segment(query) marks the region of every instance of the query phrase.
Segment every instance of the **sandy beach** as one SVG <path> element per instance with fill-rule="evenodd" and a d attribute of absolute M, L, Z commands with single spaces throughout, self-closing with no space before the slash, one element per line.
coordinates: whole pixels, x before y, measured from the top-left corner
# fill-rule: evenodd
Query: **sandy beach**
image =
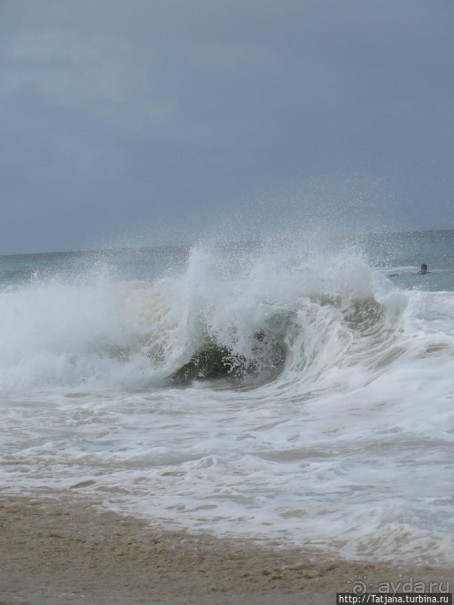
<path fill-rule="evenodd" d="M 43 499 L 4 495 L 0 502 L 0 604 L 60 605 L 80 603 L 89 605 L 120 604 L 134 604 L 267 605 L 275 604 L 292 605 L 331 605 L 335 603 L 335 593 L 348 591 L 355 581 L 364 581 L 371 592 L 386 582 L 443 582 L 443 586 L 454 581 L 454 570 L 430 567 L 416 567 L 353 561 L 323 560 L 302 550 L 284 550 L 262 547 L 242 541 L 162 530 L 136 518 L 118 515 L 77 498 Z"/>

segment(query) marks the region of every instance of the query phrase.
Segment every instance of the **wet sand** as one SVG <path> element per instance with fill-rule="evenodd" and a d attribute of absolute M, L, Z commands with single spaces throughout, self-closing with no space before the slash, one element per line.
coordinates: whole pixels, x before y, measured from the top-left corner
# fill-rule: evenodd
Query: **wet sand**
<path fill-rule="evenodd" d="M 207 535 L 191 535 L 184 532 L 163 530 L 137 518 L 118 515 L 78 498 L 63 497 L 53 499 L 12 496 L 0 496 L 0 604 L 45 605 L 111 605 L 161 604 L 166 605 L 335 605 L 335 593 L 351 590 L 353 582 L 364 582 L 370 591 L 376 591 L 386 583 L 440 582 L 454 586 L 454 570 L 440 567 L 414 567 L 406 565 L 336 560 L 328 560 L 316 554 L 297 549 L 284 550 L 261 547 L 242 540 L 218 538 Z"/>

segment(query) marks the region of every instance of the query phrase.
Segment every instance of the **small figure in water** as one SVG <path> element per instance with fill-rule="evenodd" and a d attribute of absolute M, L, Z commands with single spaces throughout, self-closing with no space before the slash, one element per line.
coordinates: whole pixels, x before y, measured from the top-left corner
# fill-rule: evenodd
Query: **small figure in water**
<path fill-rule="evenodd" d="M 426 263 L 422 263 L 420 269 L 416 274 L 419 275 L 424 275 L 431 272 L 428 271 L 428 267 Z M 396 277 L 400 275 L 399 273 L 392 273 L 394 274 L 389 274 L 388 277 Z"/>

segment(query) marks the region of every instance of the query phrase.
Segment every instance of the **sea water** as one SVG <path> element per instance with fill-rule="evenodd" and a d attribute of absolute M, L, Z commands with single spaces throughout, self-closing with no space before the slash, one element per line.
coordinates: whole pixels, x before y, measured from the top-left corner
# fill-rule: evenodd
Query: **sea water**
<path fill-rule="evenodd" d="M 162 525 L 324 551 L 329 556 L 453 564 L 454 508 L 454 231 L 364 236 L 347 241 L 311 234 L 265 242 L 18 256 L 0 257 L 0 361 L 1 449 L 0 486 L 1 492 L 53 496 L 78 492 L 112 509 L 147 518 Z M 416 274 L 422 261 L 430 265 L 428 275 Z"/>

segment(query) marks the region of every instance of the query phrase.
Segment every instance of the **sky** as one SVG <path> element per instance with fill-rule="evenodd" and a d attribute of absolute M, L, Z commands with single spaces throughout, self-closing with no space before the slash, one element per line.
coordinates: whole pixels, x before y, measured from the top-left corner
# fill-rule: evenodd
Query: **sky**
<path fill-rule="evenodd" d="M 259 238 L 275 228 L 343 225 L 346 229 L 399 230 L 454 228 L 454 35 L 454 2 L 448 0 L 153 0 L 0 0 L 0 209 L 0 254 L 92 248 L 119 245 L 156 245 L 187 242 L 224 231 L 230 239 Z"/>

